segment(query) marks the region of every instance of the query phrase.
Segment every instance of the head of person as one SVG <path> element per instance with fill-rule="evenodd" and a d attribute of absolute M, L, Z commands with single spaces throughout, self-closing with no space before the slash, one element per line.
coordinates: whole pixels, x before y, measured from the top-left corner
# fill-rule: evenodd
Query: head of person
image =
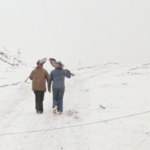
<path fill-rule="evenodd" d="M 37 63 L 37 67 L 42 67 L 43 65 L 44 64 L 40 64 L 40 60 L 38 60 Z"/>
<path fill-rule="evenodd" d="M 58 67 L 59 68 L 61 68 L 61 70 L 64 66 L 62 62 L 61 61 L 57 61 Z"/>

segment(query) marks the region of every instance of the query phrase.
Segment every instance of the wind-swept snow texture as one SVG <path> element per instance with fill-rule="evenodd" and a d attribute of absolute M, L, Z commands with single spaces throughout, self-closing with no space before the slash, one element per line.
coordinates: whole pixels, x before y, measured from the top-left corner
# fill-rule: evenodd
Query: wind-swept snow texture
<path fill-rule="evenodd" d="M 10 51 L 5 48 L 6 47 L 1 46 L 0 49 L 0 87 L 4 87 L 10 85 L 15 85 L 20 83 L 22 79 L 22 77 L 23 77 L 25 76 L 21 74 L 24 72 L 22 72 L 24 69 L 27 70 L 26 62 L 25 64 L 21 59 L 17 58 L 17 56 L 13 55 Z"/>
<path fill-rule="evenodd" d="M 76 76 L 66 80 L 66 89 L 64 99 L 64 110 L 63 115 L 54 115 L 52 112 L 52 93 L 45 92 L 44 107 L 44 113 L 41 115 L 37 115 L 34 106 L 35 101 L 33 92 L 31 90 L 31 81 L 29 80 L 25 83 L 24 81 L 29 74 L 31 70 L 23 70 L 22 72 L 17 70 L 13 72 L 7 72 L 8 76 L 1 76 L 0 82 L 8 80 L 13 76 L 19 75 L 22 79 L 18 82 L 17 78 L 12 78 L 13 82 L 18 84 L 0 88 L 1 93 L 0 118 L 0 150 L 149 150 L 150 144 L 150 94 L 149 90 L 150 84 L 150 64 L 147 64 L 135 66 L 128 66 L 117 64 L 112 64 L 108 64 L 90 67 L 82 67 L 72 71 L 76 74 Z"/>
<path fill-rule="evenodd" d="M 11 67 L 12 69 L 17 68 L 21 68 L 27 65 L 18 58 L 18 57 L 13 55 L 10 51 L 5 48 L 6 47 L 1 46 L 0 49 L 0 68 L 1 72 L 3 70 L 9 69 L 8 68 L 10 69 Z"/>

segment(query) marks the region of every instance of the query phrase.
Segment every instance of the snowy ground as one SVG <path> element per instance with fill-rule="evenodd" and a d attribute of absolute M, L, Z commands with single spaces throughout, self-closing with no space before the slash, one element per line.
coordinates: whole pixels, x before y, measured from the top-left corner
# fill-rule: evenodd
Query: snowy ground
<path fill-rule="evenodd" d="M 83 67 L 76 69 L 73 72 L 77 75 L 70 79 L 66 79 L 66 90 L 64 98 L 64 111 L 63 115 L 54 115 L 51 108 L 52 100 L 52 93 L 45 92 L 44 109 L 44 114 L 41 115 L 37 115 L 34 108 L 34 95 L 31 89 L 31 80 L 26 83 L 24 81 L 30 73 L 29 69 L 26 70 L 22 69 L 11 72 L 1 72 L 0 77 L 0 90 L 1 94 L 0 115 L 0 150 L 149 150 L 150 144 L 150 94 L 149 90 L 150 84 L 150 64 L 145 65 L 131 66 L 116 64 L 105 64 L 107 65 L 102 65 L 90 67 Z"/>

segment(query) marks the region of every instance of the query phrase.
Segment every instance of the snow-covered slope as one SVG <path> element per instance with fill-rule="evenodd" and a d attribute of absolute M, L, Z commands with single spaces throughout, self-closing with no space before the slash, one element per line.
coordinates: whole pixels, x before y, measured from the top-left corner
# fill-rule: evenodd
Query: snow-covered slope
<path fill-rule="evenodd" d="M 14 55 L 8 50 L 4 47 L 2 46 L 0 46 L 0 69 L 16 68 L 21 68 L 27 65 L 25 64 L 27 63 L 22 62 L 19 58 L 16 58 L 18 57 Z"/>
<path fill-rule="evenodd" d="M 13 55 L 10 51 L 5 48 L 6 47 L 1 46 L 0 49 L 0 87 L 4 87 L 5 86 L 18 84 L 25 78 L 27 70 L 30 70 L 27 67 L 26 63 L 21 60 L 22 59 L 17 58 L 17 56 Z"/>
<path fill-rule="evenodd" d="M 5 150 L 64 150 L 149 150 L 150 124 L 150 96 L 149 92 L 150 82 L 150 64 L 138 65 L 133 66 L 111 63 L 107 63 L 109 64 L 86 67 L 81 67 L 71 71 L 76 75 L 70 79 L 66 79 L 66 89 L 64 99 L 64 110 L 63 115 L 54 115 L 51 108 L 52 100 L 52 94 L 47 92 L 45 93 L 44 106 L 44 114 L 40 115 L 36 114 L 34 106 L 34 95 L 31 89 L 31 82 L 29 79 L 27 83 L 23 82 L 16 85 L 0 88 L 1 93 L 0 118 L 1 121 L 0 126 L 0 149 Z"/>

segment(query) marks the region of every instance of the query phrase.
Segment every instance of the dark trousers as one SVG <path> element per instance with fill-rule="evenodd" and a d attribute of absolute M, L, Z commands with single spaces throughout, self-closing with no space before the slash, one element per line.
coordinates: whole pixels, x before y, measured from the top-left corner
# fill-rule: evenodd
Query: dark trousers
<path fill-rule="evenodd" d="M 39 112 L 37 111 L 43 112 L 43 105 L 44 95 L 44 91 L 34 91 L 35 97 L 35 108 L 37 112 Z"/>
<path fill-rule="evenodd" d="M 53 109 L 56 105 L 58 109 L 58 112 L 63 112 L 63 97 L 65 89 L 66 88 L 53 88 Z"/>

